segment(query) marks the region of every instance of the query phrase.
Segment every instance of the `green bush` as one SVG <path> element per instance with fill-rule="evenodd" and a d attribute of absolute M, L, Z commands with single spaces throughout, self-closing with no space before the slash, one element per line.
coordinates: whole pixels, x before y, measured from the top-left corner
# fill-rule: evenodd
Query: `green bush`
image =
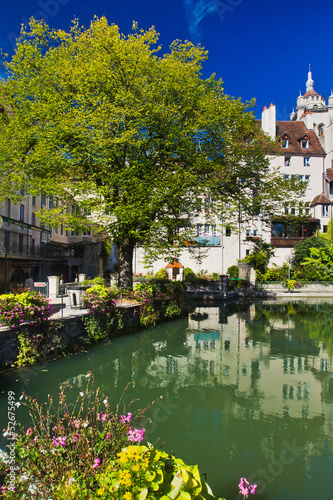
<path fill-rule="evenodd" d="M 92 279 L 91 278 L 84 280 L 81 284 L 85 286 L 87 285 L 89 286 L 100 285 L 104 286 L 105 284 L 105 279 L 101 277 L 96 277 Z"/>
<path fill-rule="evenodd" d="M 188 267 L 184 269 L 184 278 L 185 282 L 189 282 L 191 283 L 195 282 L 196 278 L 196 274 L 194 272 L 191 268 Z"/>
<path fill-rule="evenodd" d="M 239 275 L 239 270 L 237 265 L 231 265 L 227 270 L 227 274 L 231 277 L 229 278 L 237 279 Z"/>
<path fill-rule="evenodd" d="M 161 268 L 155 275 L 155 277 L 157 280 L 161 280 L 164 281 L 168 280 L 168 274 L 165 268 Z"/>

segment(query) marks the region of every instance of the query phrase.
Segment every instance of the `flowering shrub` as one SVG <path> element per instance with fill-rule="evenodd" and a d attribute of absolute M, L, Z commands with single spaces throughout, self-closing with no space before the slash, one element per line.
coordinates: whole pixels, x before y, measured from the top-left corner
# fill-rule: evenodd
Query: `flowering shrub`
<path fill-rule="evenodd" d="M 111 327 L 115 327 L 116 311 L 116 301 L 114 297 L 117 293 L 115 291 L 109 289 L 103 285 L 94 285 L 86 290 L 82 296 L 82 303 L 85 308 L 89 310 L 91 317 L 83 318 L 85 328 L 88 334 L 88 338 L 93 341 L 97 341 L 106 337 L 111 331 Z"/>
<path fill-rule="evenodd" d="M 36 292 L 25 292 L 20 294 L 8 294 L 0 295 L 0 327 L 3 326 L 16 327 L 26 322 L 33 324 L 41 323 L 48 319 L 52 311 L 47 298 Z"/>
<path fill-rule="evenodd" d="M 108 288 L 103 285 L 94 285 L 85 291 L 82 296 L 82 303 L 84 307 L 90 311 L 90 313 L 95 313 L 106 314 L 110 312 L 113 313 L 116 305 L 116 303 L 113 297 Z"/>
<path fill-rule="evenodd" d="M 197 466 L 188 466 L 181 460 L 163 451 L 155 449 L 151 446 L 135 446 L 131 445 L 121 450 L 117 455 L 117 459 L 111 460 L 103 473 L 97 475 L 96 479 L 100 486 L 97 492 L 97 498 L 104 500 L 113 498 L 129 500 L 135 499 L 168 500 L 172 499 L 181 500 L 204 500 L 202 492 L 207 492 L 207 486 L 201 479 Z"/>
<path fill-rule="evenodd" d="M 31 418 L 31 426 L 26 429 L 17 424 L 19 435 L 15 441 L 16 473 L 17 480 L 14 493 L 7 488 L 4 498 L 27 499 L 84 499 L 97 498 L 92 494 L 99 486 L 96 475 L 105 472 L 111 460 L 115 460 L 120 450 L 134 442 L 140 443 L 144 437 L 144 429 L 140 429 L 136 424 L 137 418 L 130 413 L 123 415 L 111 411 L 108 399 L 103 396 L 99 398 L 99 390 L 93 391 L 88 380 L 86 391 L 80 392 L 74 404 L 68 404 L 63 387 L 60 392 L 58 406 L 54 405 L 53 399 L 50 395 L 47 402 L 41 404 L 36 400 L 24 395 L 21 400 L 28 410 Z M 9 474 L 10 467 L 3 462 L 2 469 Z M 11 433 L 6 431 L 5 436 Z"/>
<path fill-rule="evenodd" d="M 158 282 L 144 283 L 138 283 L 134 285 L 134 297 L 143 304 L 142 305 L 140 320 L 143 326 L 147 326 L 154 325 L 159 318 L 170 318 L 179 316 L 187 309 L 185 293 L 185 285 L 181 282 L 170 281 L 167 283 Z"/>

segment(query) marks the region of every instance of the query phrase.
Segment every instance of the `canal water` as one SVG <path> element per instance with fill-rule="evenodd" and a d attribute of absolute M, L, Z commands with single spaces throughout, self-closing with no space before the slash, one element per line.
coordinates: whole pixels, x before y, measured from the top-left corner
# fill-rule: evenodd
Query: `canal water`
<path fill-rule="evenodd" d="M 6 427 L 7 391 L 14 391 L 17 398 L 24 392 L 45 402 L 48 394 L 57 395 L 61 384 L 74 387 L 68 392 L 73 399 L 87 384 L 86 374 L 91 371 L 95 383 L 116 407 L 126 385 L 132 381 L 123 398 L 128 403 L 133 400 L 132 409 L 143 408 L 156 399 L 155 404 L 147 408 L 145 426 L 147 439 L 191 464 L 197 464 L 216 495 L 231 500 L 240 498 L 237 486 L 241 476 L 258 485 L 256 498 L 275 500 L 311 500 L 331 497 L 333 461 L 333 300 L 309 299 L 305 300 L 271 301 L 223 305 L 219 307 L 199 307 L 187 318 L 173 321 L 93 347 L 79 355 L 0 374 L 0 415 L 2 427 Z M 17 420 L 24 419 L 23 413 L 17 408 Z M 0 447 L 4 446 L 3 436 Z"/>

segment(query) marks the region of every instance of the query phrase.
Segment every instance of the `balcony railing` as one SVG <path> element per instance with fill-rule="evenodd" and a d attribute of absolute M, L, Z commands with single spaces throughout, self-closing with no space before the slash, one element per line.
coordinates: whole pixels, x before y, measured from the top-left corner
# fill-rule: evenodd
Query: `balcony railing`
<path fill-rule="evenodd" d="M 0 256 L 3 257 L 7 254 L 7 257 L 26 257 L 40 259 L 51 259 L 61 259 L 67 257 L 74 256 L 74 251 L 71 247 L 70 249 L 56 247 L 45 245 L 38 246 L 32 245 L 21 245 L 18 243 L 14 242 L 8 245 L 5 241 L 0 241 Z"/>

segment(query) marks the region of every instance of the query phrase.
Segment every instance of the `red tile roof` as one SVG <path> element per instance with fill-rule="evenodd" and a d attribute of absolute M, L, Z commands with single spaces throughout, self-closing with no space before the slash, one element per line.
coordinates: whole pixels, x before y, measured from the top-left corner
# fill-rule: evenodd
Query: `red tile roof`
<path fill-rule="evenodd" d="M 166 268 L 183 268 L 185 267 L 178 262 L 179 261 L 174 260 L 174 262 L 172 265 L 171 263 L 166 266 Z"/>
<path fill-rule="evenodd" d="M 315 197 L 311 203 L 310 206 L 311 207 L 318 205 L 331 205 L 332 203 L 330 199 L 323 193 L 321 193 L 321 194 Z"/>
<path fill-rule="evenodd" d="M 326 170 L 326 176 L 329 181 L 333 181 L 333 168 L 330 168 Z"/>
<path fill-rule="evenodd" d="M 313 156 L 326 156 L 318 138 L 313 130 L 307 128 L 303 121 L 276 121 L 276 138 L 283 138 L 285 134 L 288 138 L 288 147 L 283 149 L 284 153 L 292 155 Z M 309 148 L 302 148 L 300 140 L 306 137 L 309 139 Z"/>

